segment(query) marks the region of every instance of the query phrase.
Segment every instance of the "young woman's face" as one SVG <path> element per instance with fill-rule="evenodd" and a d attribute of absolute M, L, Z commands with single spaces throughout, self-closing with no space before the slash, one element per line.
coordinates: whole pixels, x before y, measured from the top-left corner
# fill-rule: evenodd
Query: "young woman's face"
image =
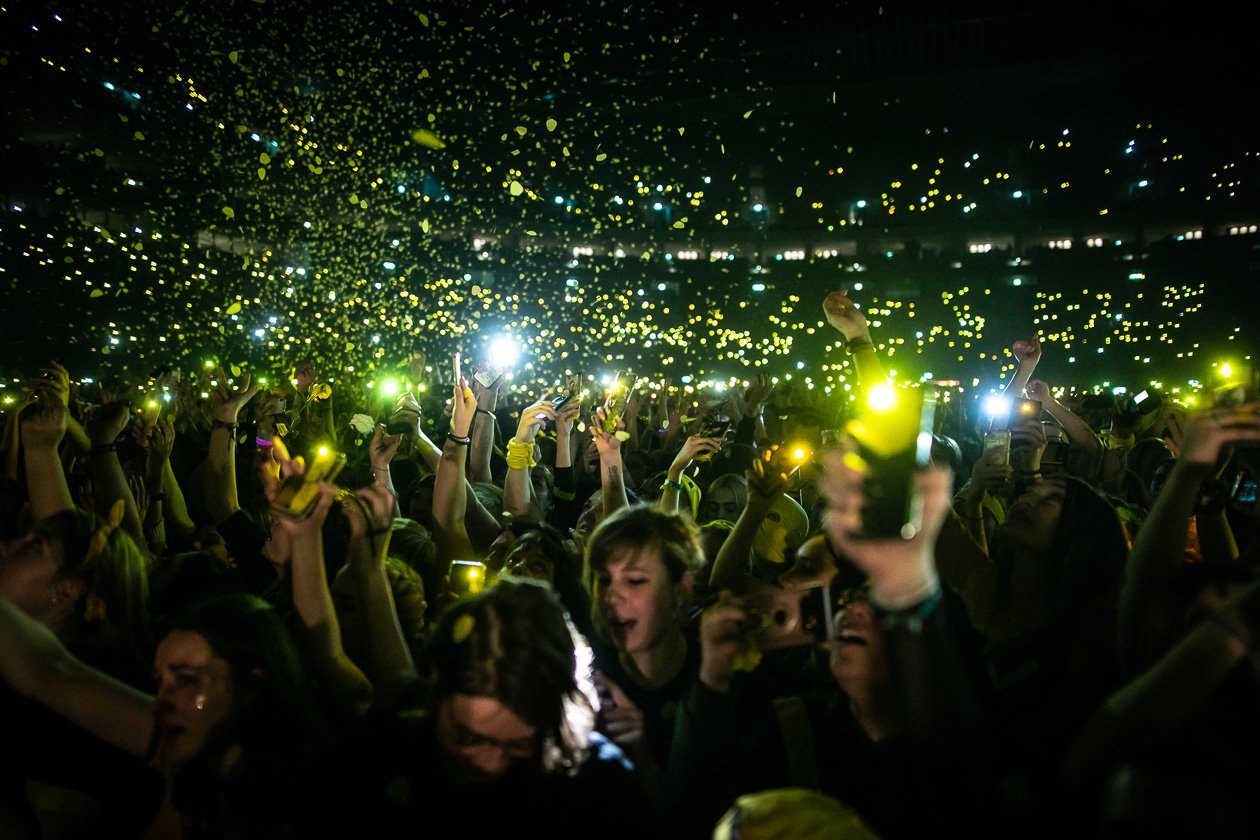
<path fill-rule="evenodd" d="M 232 710 L 234 695 L 228 662 L 214 653 L 210 645 L 202 635 L 193 631 L 177 630 L 168 634 L 159 645 L 154 657 L 156 692 L 155 714 L 157 726 L 161 735 L 161 749 L 172 766 L 179 766 L 198 754 L 205 746 L 213 729 L 227 719 Z"/>
<path fill-rule="evenodd" d="M 540 543 L 536 540 L 527 539 L 519 541 L 508 554 L 505 570 L 516 577 L 539 580 L 554 586 L 554 563 L 545 553 Z"/>
<path fill-rule="evenodd" d="M 705 495 L 699 510 L 701 523 L 721 519 L 733 522 L 739 518 L 741 510 L 736 492 L 731 487 L 720 487 Z"/>
<path fill-rule="evenodd" d="M 461 774 L 471 781 L 491 781 L 499 777 L 517 762 L 533 759 L 538 754 L 538 732 L 496 698 L 462 694 L 455 694 L 441 702 L 436 713 L 436 734 L 441 748 L 454 762 Z"/>
<path fill-rule="evenodd" d="M 1009 545 L 1044 556 L 1050 551 L 1054 534 L 1060 519 L 1066 495 L 1066 483 L 1060 479 L 1049 479 L 1033 485 L 1014 502 L 1007 511 L 1006 520 L 1001 530 L 1003 540 Z"/>
<path fill-rule="evenodd" d="M 640 550 L 623 550 L 614 552 L 605 566 L 596 573 L 594 594 L 602 622 L 611 640 L 620 651 L 631 655 L 651 651 L 680 631 L 679 615 L 691 590 L 690 572 L 677 584 L 672 580 L 658 549 L 649 548 Z"/>

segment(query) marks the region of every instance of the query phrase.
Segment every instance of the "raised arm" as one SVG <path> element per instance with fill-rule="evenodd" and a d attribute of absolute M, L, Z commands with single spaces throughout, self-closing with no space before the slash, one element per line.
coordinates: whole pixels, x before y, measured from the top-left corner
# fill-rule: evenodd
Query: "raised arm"
<path fill-rule="evenodd" d="M 823 304 L 824 313 L 829 324 L 843 335 L 848 352 L 852 356 L 860 384 L 869 385 L 884 381 L 886 376 L 876 354 L 867 319 L 847 295 L 847 289 L 829 293 Z"/>
<path fill-rule="evenodd" d="M 221 367 L 217 371 L 212 400 L 212 426 L 206 460 L 199 469 L 204 481 L 204 494 L 203 503 L 214 525 L 218 526 L 240 510 L 235 467 L 235 453 L 238 416 L 241 409 L 258 391 L 257 386 L 251 384 L 250 374 L 245 372 L 239 385 L 234 387 L 228 383 L 226 375 Z"/>
<path fill-rule="evenodd" d="M 93 500 L 98 510 L 107 511 L 119 500 L 124 501 L 125 511 L 122 526 L 138 545 L 145 545 L 146 541 L 136 502 L 129 487 L 117 453 L 118 440 L 130 419 L 130 411 L 125 403 L 115 402 L 103 406 L 94 413 L 87 423 L 87 429 L 92 445 L 88 456 L 92 479 Z"/>
<path fill-rule="evenodd" d="M 1091 481 L 1095 478 L 1101 465 L 1103 450 L 1103 445 L 1085 421 L 1057 400 L 1047 384 L 1041 380 L 1031 379 L 1024 388 L 1028 398 L 1040 402 L 1043 409 L 1053 417 L 1067 434 L 1071 448 L 1082 452 L 1083 461 L 1076 471 L 1085 479 Z"/>
<path fill-rule="evenodd" d="M 610 431 L 606 429 L 606 418 L 602 406 L 594 412 L 590 427 L 592 436 L 599 454 L 604 517 L 629 504 L 624 482 L 620 435 L 624 434 L 624 423 L 619 419 L 614 430 Z"/>
<path fill-rule="evenodd" d="M 381 425 L 377 424 L 374 428 L 373 437 L 369 447 L 374 485 L 384 488 L 392 500 L 392 516 L 402 516 L 397 501 L 397 492 L 393 484 L 390 466 L 402 441 L 402 435 L 389 435 Z"/>
<path fill-rule="evenodd" d="M 74 504 L 57 451 L 59 445 L 65 433 L 66 409 L 59 401 L 45 401 L 39 409 L 21 421 L 21 438 L 25 454 L 25 467 L 32 518 L 39 521 L 62 511 L 74 509 Z"/>
<path fill-rule="evenodd" d="M 359 490 L 353 500 L 343 500 L 342 511 L 349 523 L 351 532 L 346 570 L 356 588 L 363 618 L 368 652 L 368 676 L 375 691 L 376 705 L 388 705 L 406 685 L 414 681 L 417 675 L 399 620 L 385 568 L 396 502 L 387 488 L 377 485 Z"/>
<path fill-rule="evenodd" d="M 1012 343 L 1012 353 L 1017 361 L 1017 367 L 1015 372 L 1003 392 L 1018 395 L 1022 393 L 1036 368 L 1042 353 L 1039 335 L 1034 332 L 1030 340 L 1017 340 Z"/>
<path fill-rule="evenodd" d="M 721 445 L 721 438 L 708 438 L 690 435 L 669 467 L 659 503 L 661 509 L 668 512 L 678 511 L 682 486 L 680 479 L 683 473 L 700 453 L 716 453 Z M 686 510 L 687 516 L 692 515 L 689 505 Z"/>
<path fill-rule="evenodd" d="M 748 573 L 750 560 L 756 535 L 774 504 L 787 488 L 787 476 L 768 474 L 758 476 L 752 469 L 745 474 L 748 480 L 748 495 L 745 507 L 721 547 L 711 570 L 709 585 L 713 591 L 728 589 L 738 595 L 746 593 L 752 581 Z"/>
<path fill-rule="evenodd" d="M 326 576 L 322 527 L 337 491 L 330 483 L 320 482 L 318 495 L 310 512 L 299 520 L 273 505 L 274 526 L 270 550 L 275 561 L 287 562 L 294 606 L 302 627 L 301 635 L 313 669 L 334 695 L 361 712 L 366 710 L 372 701 L 372 685 L 344 652 L 338 622 Z M 264 493 L 269 502 L 274 502 L 283 479 L 302 477 L 304 468 L 301 462 L 290 460 L 282 441 L 277 440 L 272 449 L 274 460 L 262 466 L 261 477 Z"/>
<path fill-rule="evenodd" d="M 471 442 L 470 432 L 476 412 L 476 400 L 461 374 L 459 353 L 454 356 L 454 388 L 451 427 L 444 445 L 434 484 L 433 513 L 437 531 L 438 542 L 444 560 L 471 559 L 475 554 L 469 539 L 464 520 L 467 507 L 465 483 L 465 473 L 469 446 Z"/>
<path fill-rule="evenodd" d="M 507 446 L 507 461 L 508 469 L 504 484 L 504 511 L 511 514 L 516 521 L 539 521 L 542 514 L 531 503 L 532 486 L 530 480 L 531 469 L 534 465 L 535 438 L 546 422 L 556 422 L 557 414 L 550 401 L 544 397 L 521 410 L 517 431 Z"/>
<path fill-rule="evenodd" d="M 1200 487 L 1215 476 L 1223 448 L 1236 444 L 1260 442 L 1260 403 L 1252 403 L 1239 408 L 1206 410 L 1190 417 L 1185 425 L 1181 456 L 1138 533 L 1127 561 L 1119 608 L 1118 622 L 1122 661 L 1130 668 L 1142 667 L 1163 650 L 1149 648 L 1168 638 L 1177 616 L 1166 615 L 1164 596 L 1170 579 L 1183 562 L 1189 520 L 1198 503 Z"/>
<path fill-rule="evenodd" d="M 477 414 L 481 415 L 481 420 L 473 424 L 471 435 L 472 440 L 469 452 L 471 480 L 475 482 L 492 482 L 492 475 L 490 462 L 496 436 L 497 424 L 495 412 L 498 406 L 501 390 L 506 381 L 506 371 L 498 376 L 489 387 L 481 386 L 475 377 L 469 384 L 477 399 Z"/>
<path fill-rule="evenodd" d="M 0 597 L 0 677 L 16 691 L 47 706 L 102 739 L 136 756 L 146 756 L 152 740 L 154 727 L 153 698 L 90 667 L 70 654 L 50 630 L 5 599 Z"/>

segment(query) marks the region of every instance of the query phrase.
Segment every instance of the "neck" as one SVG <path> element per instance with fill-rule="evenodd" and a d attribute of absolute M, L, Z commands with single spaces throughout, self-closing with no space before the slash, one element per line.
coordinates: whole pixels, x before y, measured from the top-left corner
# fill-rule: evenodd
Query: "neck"
<path fill-rule="evenodd" d="M 877 742 L 885 739 L 891 734 L 893 728 L 887 716 L 881 713 L 878 704 L 873 702 L 869 694 L 856 693 L 850 696 L 850 711 L 864 733 L 873 741 Z"/>
<path fill-rule="evenodd" d="M 670 682 L 681 670 L 687 658 L 687 644 L 685 636 L 680 631 L 675 631 L 659 644 L 648 650 L 633 654 L 622 653 L 620 657 L 623 666 L 634 681 L 643 687 L 653 689 L 662 687 Z"/>

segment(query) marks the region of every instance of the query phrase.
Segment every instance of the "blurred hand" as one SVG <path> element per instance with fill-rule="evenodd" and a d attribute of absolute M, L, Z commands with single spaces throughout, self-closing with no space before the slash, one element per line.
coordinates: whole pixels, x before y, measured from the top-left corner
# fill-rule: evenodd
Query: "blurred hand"
<path fill-rule="evenodd" d="M 747 635 L 743 629 L 749 618 L 745 600 L 733 595 L 729 589 L 723 589 L 719 595 L 718 601 L 704 612 L 701 620 L 700 633 L 702 655 L 699 678 L 705 686 L 718 693 L 727 693 L 730 689 L 735 671 L 735 661 L 744 649 Z"/>
<path fill-rule="evenodd" d="M 293 377 L 295 387 L 299 396 L 304 397 L 308 395 L 312 385 L 316 382 L 318 370 L 312 362 L 305 361 L 299 363 L 295 368 Z M 223 381 L 222 375 L 220 375 L 218 380 Z"/>
<path fill-rule="evenodd" d="M 351 494 L 343 491 L 341 510 L 349 525 L 351 541 L 365 541 L 371 544 L 371 551 L 364 553 L 351 552 L 351 559 L 372 560 L 379 563 L 384 561 L 388 553 L 388 546 L 392 528 L 395 497 L 384 485 L 372 485 L 358 490 Z"/>
<path fill-rule="evenodd" d="M 922 526 L 910 540 L 898 538 L 875 540 L 855 539 L 852 535 L 861 531 L 864 499 L 861 474 L 846 463 L 842 452 L 832 451 L 826 455 L 826 469 L 821 487 L 828 502 L 825 526 L 834 546 L 867 574 L 871 581 L 873 596 L 877 603 L 892 609 L 911 606 L 935 588 L 937 579 L 934 563 L 934 544 L 949 506 L 949 494 L 952 478 L 948 470 L 931 470 L 916 476 L 916 489 L 923 503 Z"/>
<path fill-rule="evenodd" d="M 1025 394 L 1028 399 L 1037 401 L 1041 403 L 1043 407 L 1058 405 L 1058 402 L 1053 395 L 1048 385 L 1043 381 L 1036 379 L 1030 379 L 1025 388 Z"/>
<path fill-rule="evenodd" d="M 335 487 L 325 481 L 319 483 L 315 503 L 300 520 L 274 504 L 281 486 L 289 478 L 299 479 L 305 475 L 305 465 L 301 456 L 291 459 L 282 439 L 277 438 L 270 449 L 271 459 L 263 464 L 260 475 L 264 496 L 272 507 L 273 523 L 272 542 L 269 549 L 273 562 L 287 562 L 290 555 L 277 556 L 293 543 L 304 539 L 308 540 L 322 537 L 322 528 L 337 492 Z"/>
<path fill-rule="evenodd" d="M 642 754 L 646 746 L 644 717 L 642 711 L 633 704 L 618 685 L 605 677 L 602 673 L 597 671 L 593 674 L 595 686 L 601 698 L 601 702 L 595 727 L 611 740 L 628 753 Z"/>
<path fill-rule="evenodd" d="M 1260 442 L 1260 402 L 1251 402 L 1238 407 L 1209 409 L 1190 415 L 1182 428 L 1181 460 L 1190 464 L 1216 466 L 1222 459 L 1223 452 L 1234 445 Z"/>
<path fill-rule="evenodd" d="M 140 522 L 144 522 L 146 518 L 150 503 L 149 497 L 143 477 L 136 475 L 132 475 L 127 477 L 127 483 L 133 498 L 136 508 L 138 516 Z"/>
<path fill-rule="evenodd" d="M 564 405 L 556 413 L 555 417 L 557 436 L 561 434 L 568 436 L 571 432 L 577 418 L 580 414 L 582 405 L 580 397 L 576 395 Z"/>
<path fill-rule="evenodd" d="M 747 392 L 745 400 L 748 413 L 753 414 L 759 412 L 769 397 L 774 387 L 768 374 L 764 373 L 758 373 L 753 378 Z"/>

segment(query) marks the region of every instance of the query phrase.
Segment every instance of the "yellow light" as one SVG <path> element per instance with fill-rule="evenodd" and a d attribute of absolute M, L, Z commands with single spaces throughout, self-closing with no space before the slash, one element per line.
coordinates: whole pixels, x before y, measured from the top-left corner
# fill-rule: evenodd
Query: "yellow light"
<path fill-rule="evenodd" d="M 385 396 L 390 397 L 396 396 L 399 392 L 400 388 L 400 383 L 396 380 L 386 380 L 380 383 L 380 393 Z"/>
<path fill-rule="evenodd" d="M 318 448 L 317 453 L 319 457 L 327 457 L 329 453 L 329 449 L 327 445 L 322 445 Z"/>
<path fill-rule="evenodd" d="M 874 411 L 879 412 L 888 411 L 896 405 L 896 394 L 893 388 L 887 384 L 877 384 L 869 389 L 866 396 L 868 407 Z"/>
<path fill-rule="evenodd" d="M 793 459 L 798 462 L 804 461 L 808 455 L 807 450 L 801 447 L 798 447 L 793 450 L 792 455 Z"/>
<path fill-rule="evenodd" d="M 1233 375 L 1233 371 L 1232 366 L 1227 362 L 1223 362 L 1220 366 L 1219 370 L 1221 375 L 1227 378 Z"/>

